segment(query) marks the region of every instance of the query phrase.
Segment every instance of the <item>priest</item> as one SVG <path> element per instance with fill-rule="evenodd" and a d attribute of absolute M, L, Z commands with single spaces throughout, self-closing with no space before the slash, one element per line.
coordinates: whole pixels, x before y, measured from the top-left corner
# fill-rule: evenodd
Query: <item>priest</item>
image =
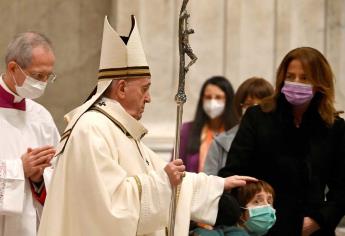
<path fill-rule="evenodd" d="M 0 190 L 0 236 L 36 236 L 40 215 L 45 198 L 45 185 L 42 175 L 55 153 L 54 147 L 59 141 L 59 133 L 49 112 L 41 105 L 31 100 L 41 96 L 44 92 L 47 83 L 56 79 L 53 70 L 55 59 L 50 40 L 42 34 L 34 32 L 27 32 L 18 35 L 9 43 L 6 54 L 6 72 L 0 76 Z"/>

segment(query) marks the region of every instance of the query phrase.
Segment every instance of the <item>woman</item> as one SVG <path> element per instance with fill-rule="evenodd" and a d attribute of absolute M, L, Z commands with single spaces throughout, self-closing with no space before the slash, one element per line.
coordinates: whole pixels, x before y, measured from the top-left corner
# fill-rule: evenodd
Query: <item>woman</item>
<path fill-rule="evenodd" d="M 206 155 L 210 145 L 215 135 L 231 128 L 237 124 L 239 119 L 236 116 L 232 110 L 232 104 L 234 95 L 234 91 L 229 81 L 225 77 L 219 76 L 214 76 L 205 81 L 201 89 L 196 112 L 194 120 L 192 122 L 184 123 L 181 129 L 181 137 L 179 154 L 186 167 L 186 171 L 199 173 L 198 172 L 203 171 Z"/>
<path fill-rule="evenodd" d="M 242 117 L 246 109 L 251 106 L 260 104 L 262 99 L 269 96 L 273 94 L 274 90 L 272 86 L 269 82 L 262 78 L 256 77 L 251 77 L 243 82 L 239 87 L 236 92 L 234 99 L 234 104 L 233 104 L 237 117 Z M 208 152 L 206 158 L 204 169 L 204 173 L 211 175 L 217 175 L 220 169 L 225 166 L 226 161 L 229 149 L 234 138 L 238 130 L 238 125 L 229 130 L 218 135 L 212 142 Z"/>
<path fill-rule="evenodd" d="M 261 105 L 249 108 L 242 119 L 239 130 L 232 144 L 225 167 L 219 171 L 220 176 L 227 176 L 235 174 L 245 174 L 253 176 L 271 183 L 276 192 L 275 206 L 277 211 L 277 222 L 267 235 L 291 236 L 298 235 L 320 235 L 324 236 L 335 235 L 334 230 L 345 212 L 345 129 L 344 120 L 338 116 L 334 106 L 334 91 L 333 76 L 331 68 L 324 56 L 318 50 L 308 47 L 301 47 L 290 51 L 284 58 L 277 71 L 276 88 L 273 96 L 264 100 Z M 326 185 L 329 189 L 325 195 Z"/>
<path fill-rule="evenodd" d="M 194 229 L 194 236 L 260 236 L 265 234 L 274 224 L 276 220 L 275 209 L 273 208 L 274 192 L 273 188 L 265 181 L 260 180 L 257 182 L 248 183 L 244 186 L 232 190 L 232 194 L 235 198 L 240 206 L 241 206 L 242 212 L 236 225 L 234 225 L 228 220 L 233 218 L 233 212 L 229 212 L 233 207 L 233 197 L 227 193 L 224 193 L 220 200 L 223 204 L 223 208 L 220 208 L 218 214 L 215 228 L 211 230 L 200 228 Z M 231 207 L 226 207 L 227 204 Z"/>

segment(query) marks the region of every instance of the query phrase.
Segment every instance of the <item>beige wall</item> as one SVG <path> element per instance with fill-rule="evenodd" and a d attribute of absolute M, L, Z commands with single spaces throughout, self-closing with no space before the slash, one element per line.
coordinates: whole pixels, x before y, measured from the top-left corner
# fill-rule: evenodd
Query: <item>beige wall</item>
<path fill-rule="evenodd" d="M 38 100 L 50 110 L 60 130 L 64 129 L 63 115 L 83 101 L 95 85 L 96 81 L 96 74 L 98 69 L 103 20 L 105 14 L 108 14 L 111 3 L 110 1 L 76 0 L 30 0 L 26 1 L 18 0 L 8 1 L 4 0 L 0 0 L 0 8 L 3 12 L 0 16 L 1 28 L 0 40 L 1 72 L 4 68 L 3 60 L 6 47 L 11 38 L 17 33 L 30 30 L 38 31 L 44 33 L 53 41 L 56 57 L 55 73 L 57 74 L 57 81 L 49 86 L 44 96 Z"/>
<path fill-rule="evenodd" d="M 143 121 L 150 131 L 145 141 L 157 150 L 164 152 L 171 149 L 175 126 L 175 104 L 173 100 L 176 90 L 178 72 L 177 35 L 177 19 L 181 0 L 14 0 L 10 1 L 0 0 L 1 16 L 0 55 L 4 55 L 5 48 L 8 42 L 16 33 L 29 30 L 36 30 L 47 34 L 53 41 L 57 58 L 56 66 L 57 82 L 49 87 L 45 95 L 39 101 L 50 110 L 60 130 L 64 129 L 63 115 L 83 101 L 95 85 L 98 66 L 104 15 L 109 15 L 110 22 L 122 33 L 127 33 L 130 22 L 129 14 L 135 14 L 138 19 L 144 45 L 153 76 L 152 95 L 152 102 L 147 108 Z M 337 107 L 345 111 L 345 0 L 190 0 L 189 7 L 191 15 L 190 25 L 195 29 L 196 33 L 190 37 L 191 45 L 199 59 L 188 74 L 186 89 L 188 100 L 185 106 L 183 120 L 192 120 L 200 87 L 205 79 L 213 75 L 224 75 L 228 77 L 236 89 L 244 79 L 254 75 L 262 76 L 272 82 L 276 68 L 284 55 L 292 48 L 306 45 L 315 47 L 323 52 L 331 62 L 337 79 Z"/>

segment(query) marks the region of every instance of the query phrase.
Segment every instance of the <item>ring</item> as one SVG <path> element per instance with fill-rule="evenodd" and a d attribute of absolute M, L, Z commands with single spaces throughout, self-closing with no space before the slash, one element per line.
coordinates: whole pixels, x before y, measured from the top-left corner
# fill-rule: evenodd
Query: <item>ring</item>
<path fill-rule="evenodd" d="M 183 179 L 186 175 L 186 172 L 184 171 L 183 170 L 182 177 Z"/>

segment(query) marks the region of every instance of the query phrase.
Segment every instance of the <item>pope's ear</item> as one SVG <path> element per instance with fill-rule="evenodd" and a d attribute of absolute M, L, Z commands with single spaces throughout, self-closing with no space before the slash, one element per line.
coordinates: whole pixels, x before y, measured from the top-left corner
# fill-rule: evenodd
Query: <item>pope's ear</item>
<path fill-rule="evenodd" d="M 117 84 L 116 88 L 116 92 L 119 98 L 123 98 L 121 99 L 125 98 L 125 94 L 126 96 L 125 91 L 126 83 L 128 83 L 124 80 L 118 80 L 116 86 Z"/>

